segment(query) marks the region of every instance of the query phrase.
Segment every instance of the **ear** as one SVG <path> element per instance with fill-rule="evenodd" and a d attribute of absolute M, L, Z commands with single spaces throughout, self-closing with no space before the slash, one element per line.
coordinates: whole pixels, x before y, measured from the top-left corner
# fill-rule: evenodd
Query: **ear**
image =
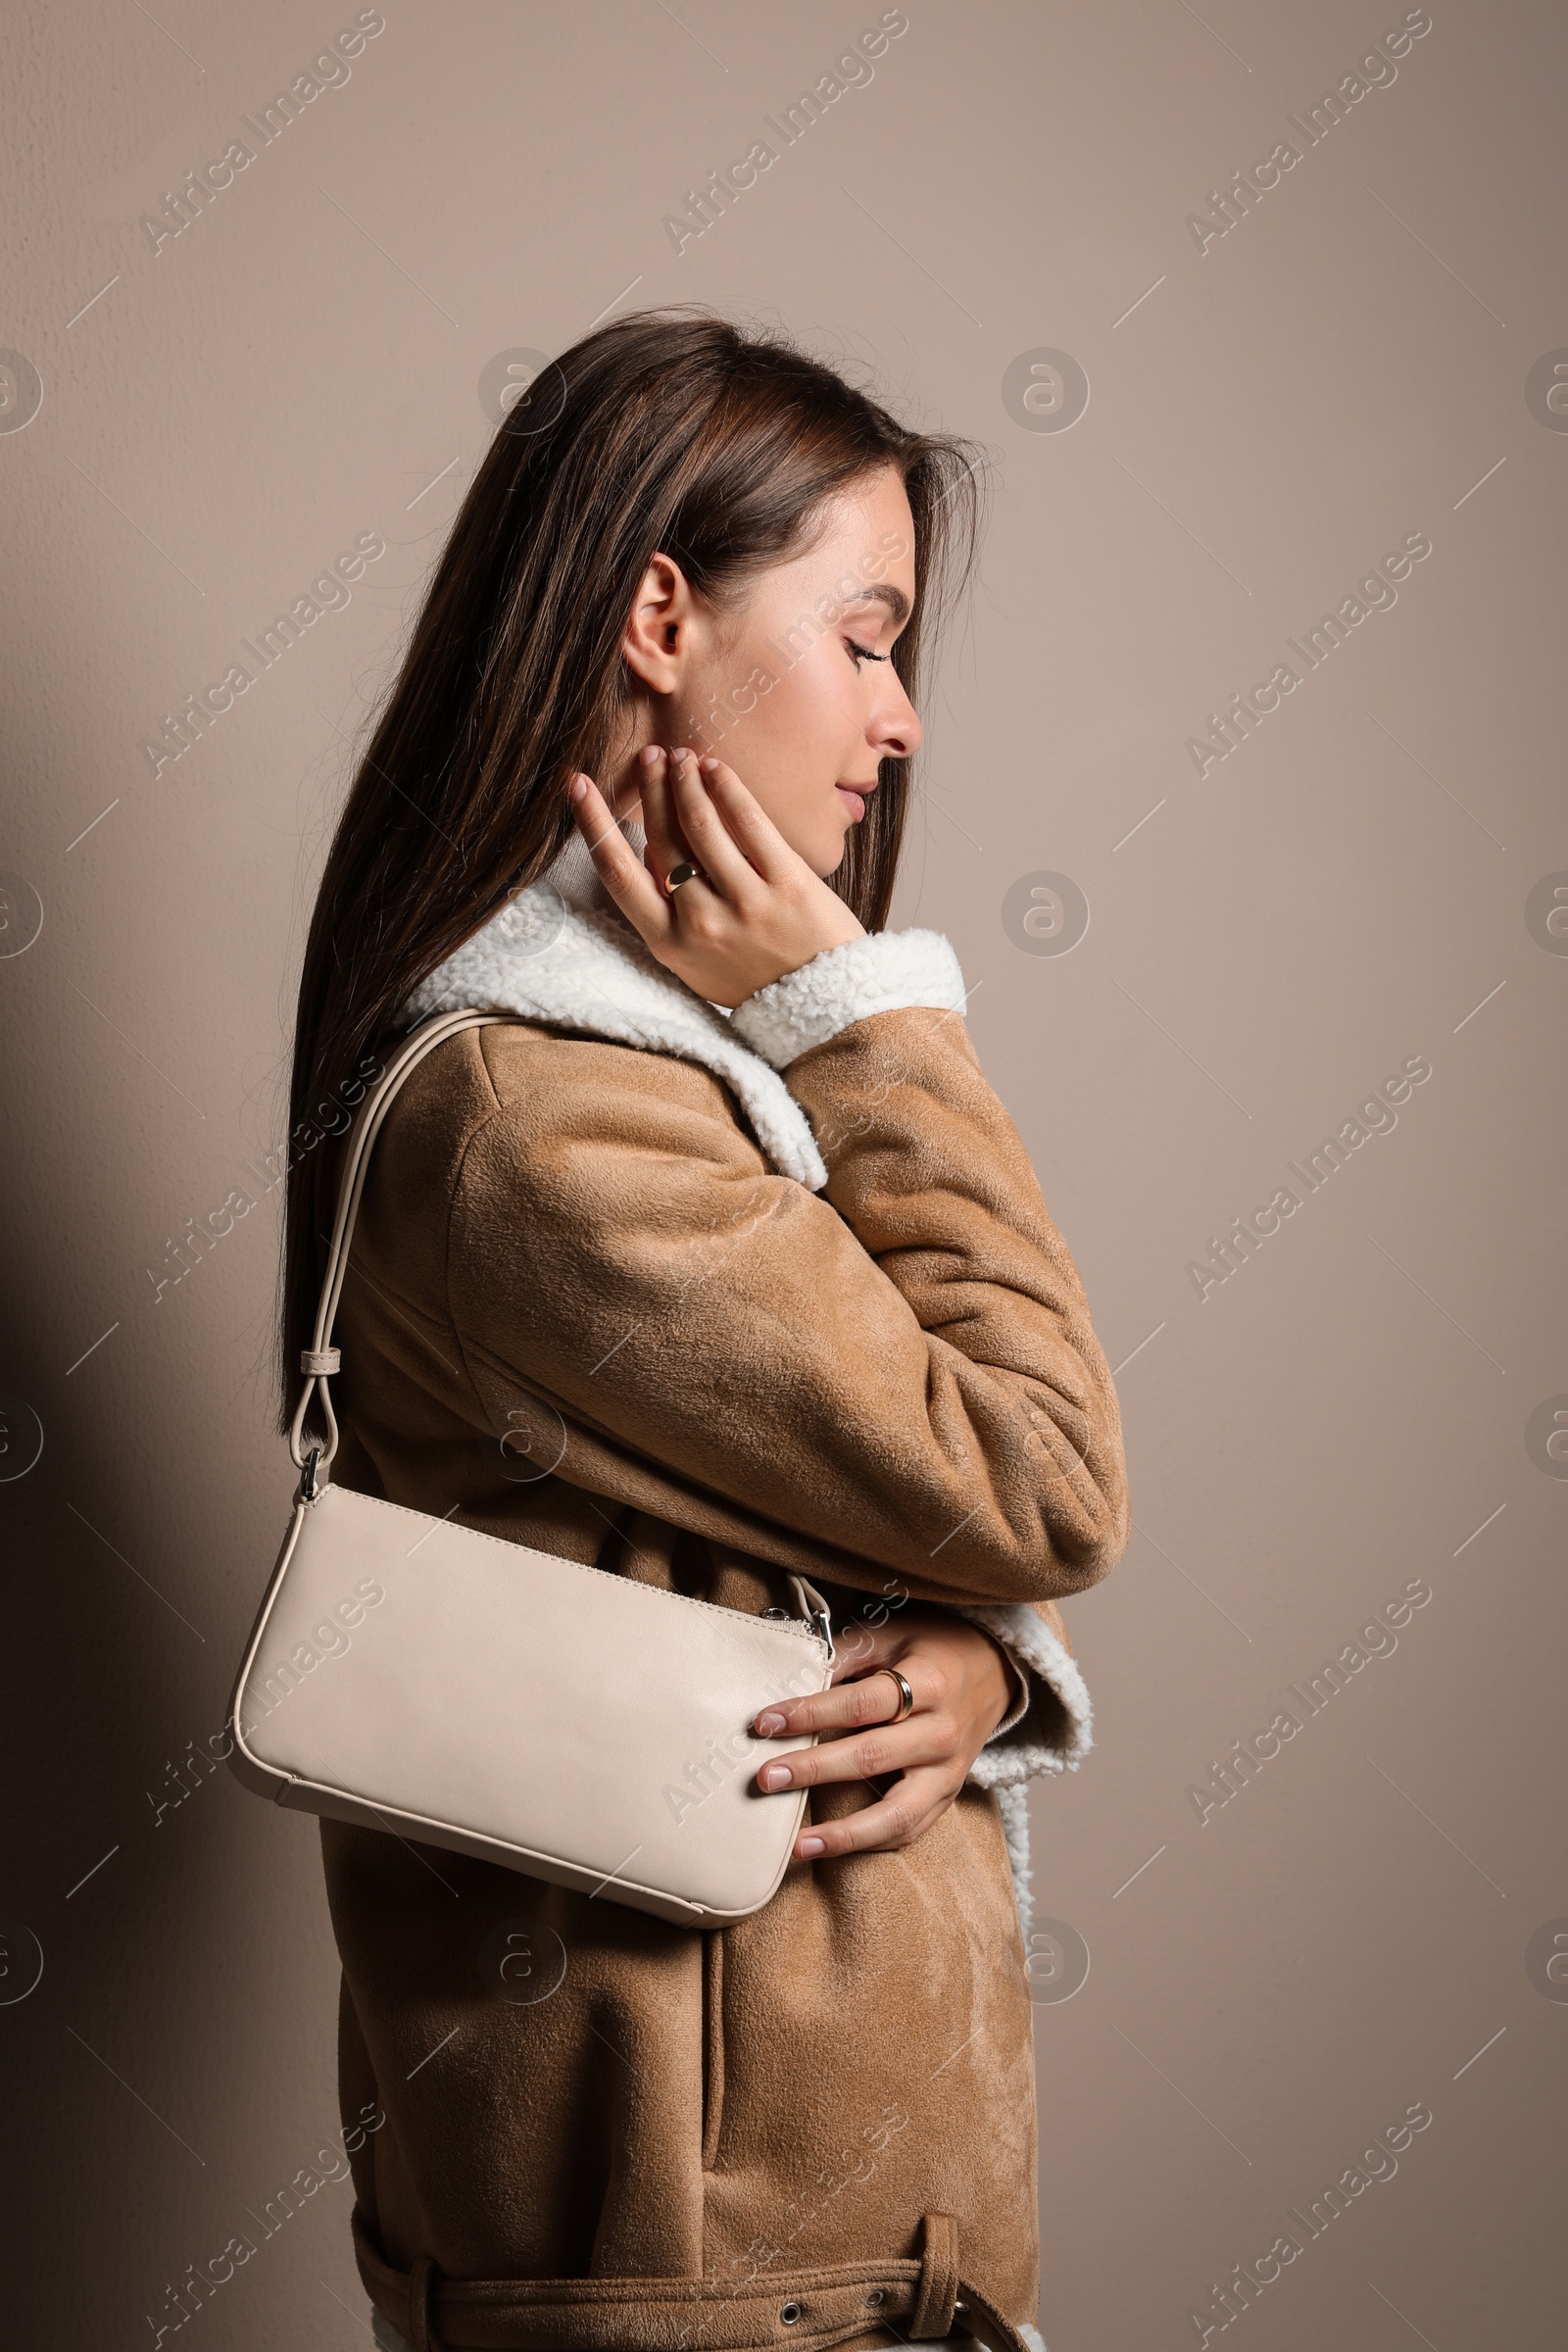
<path fill-rule="evenodd" d="M 690 653 L 695 612 L 694 595 L 678 563 L 661 552 L 654 555 L 644 574 L 621 642 L 622 655 L 636 677 L 653 692 L 666 696 L 677 691 Z"/>

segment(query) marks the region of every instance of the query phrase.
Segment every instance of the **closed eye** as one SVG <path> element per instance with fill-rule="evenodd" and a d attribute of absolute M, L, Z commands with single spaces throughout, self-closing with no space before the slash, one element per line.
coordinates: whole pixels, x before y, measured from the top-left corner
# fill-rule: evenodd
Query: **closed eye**
<path fill-rule="evenodd" d="M 876 653 L 860 645 L 856 641 L 846 638 L 843 642 L 851 656 L 858 663 L 861 661 L 886 662 L 892 659 L 890 655 Z"/>

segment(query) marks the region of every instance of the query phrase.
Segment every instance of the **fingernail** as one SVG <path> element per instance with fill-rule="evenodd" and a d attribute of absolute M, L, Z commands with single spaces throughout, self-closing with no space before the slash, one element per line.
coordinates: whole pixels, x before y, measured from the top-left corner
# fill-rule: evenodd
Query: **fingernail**
<path fill-rule="evenodd" d="M 777 1712 L 769 1711 L 758 1716 L 755 1729 L 759 1735 L 764 1737 L 772 1737 L 783 1733 L 786 1728 L 785 1718 Z"/>
<path fill-rule="evenodd" d="M 773 1762 L 763 1767 L 759 1774 L 759 1786 L 767 1792 L 789 1788 L 792 1776 L 790 1766 L 783 1762 Z"/>
<path fill-rule="evenodd" d="M 718 763 L 715 757 L 710 756 L 703 756 L 698 762 L 700 769 L 705 772 L 710 772 L 715 769 Z"/>
<path fill-rule="evenodd" d="M 643 748 L 640 757 L 642 763 L 647 766 L 652 766 L 662 754 L 659 746 L 651 744 Z"/>
<path fill-rule="evenodd" d="M 669 754 L 671 761 L 677 763 L 683 762 L 690 755 L 688 748 L 684 746 L 671 747 Z"/>
<path fill-rule="evenodd" d="M 825 1840 L 819 1837 L 808 1836 L 800 1840 L 798 1849 L 801 1855 L 806 1858 L 813 1857 L 825 1851 Z"/>
<path fill-rule="evenodd" d="M 579 774 L 573 776 L 569 789 L 569 799 L 572 805 L 580 804 L 586 793 L 588 784 L 586 776 Z"/>

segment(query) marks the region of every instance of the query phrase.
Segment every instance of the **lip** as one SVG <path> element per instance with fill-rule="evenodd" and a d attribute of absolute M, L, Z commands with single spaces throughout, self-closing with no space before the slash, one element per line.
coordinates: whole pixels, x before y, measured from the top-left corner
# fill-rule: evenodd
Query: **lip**
<path fill-rule="evenodd" d="M 834 788 L 850 811 L 852 820 L 858 822 L 863 818 L 866 806 L 865 793 L 853 787 L 838 782 Z M 872 788 L 866 787 L 867 792 Z"/>

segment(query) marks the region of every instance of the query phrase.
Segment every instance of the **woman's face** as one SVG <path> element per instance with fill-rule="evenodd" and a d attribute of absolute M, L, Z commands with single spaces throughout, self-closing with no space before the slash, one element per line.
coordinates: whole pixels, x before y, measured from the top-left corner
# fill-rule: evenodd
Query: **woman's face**
<path fill-rule="evenodd" d="M 635 753 L 650 741 L 710 753 L 732 766 L 787 841 L 824 878 L 839 866 L 850 827 L 861 819 L 883 757 L 910 758 L 922 739 L 920 723 L 888 656 L 912 609 L 915 587 L 913 516 L 901 478 L 884 467 L 852 485 L 829 505 L 812 547 L 759 577 L 742 612 L 719 614 L 691 589 L 676 564 L 660 555 L 649 567 L 623 645 L 627 661 L 646 688 L 637 734 L 618 777 L 617 815 L 636 815 Z"/>

